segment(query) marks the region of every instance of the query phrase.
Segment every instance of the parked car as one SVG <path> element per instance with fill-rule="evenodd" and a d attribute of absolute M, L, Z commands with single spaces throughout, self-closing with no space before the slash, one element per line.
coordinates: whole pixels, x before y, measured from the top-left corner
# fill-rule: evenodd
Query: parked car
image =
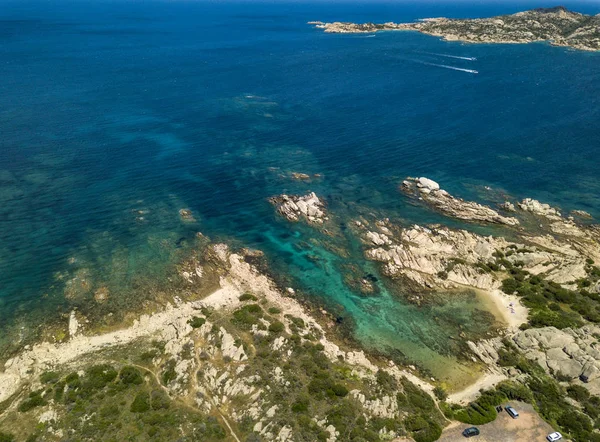
<path fill-rule="evenodd" d="M 519 417 L 519 413 L 512 407 L 511 406 L 507 406 L 506 405 L 505 410 L 508 414 L 510 416 L 514 419 L 518 418 Z"/>
<path fill-rule="evenodd" d="M 464 437 L 468 438 L 479 435 L 480 434 L 480 430 L 476 427 L 470 427 L 466 429 L 462 433 Z"/>
<path fill-rule="evenodd" d="M 553 432 L 546 437 L 547 441 L 551 442 L 555 442 L 561 440 L 562 440 L 562 435 L 558 432 Z"/>

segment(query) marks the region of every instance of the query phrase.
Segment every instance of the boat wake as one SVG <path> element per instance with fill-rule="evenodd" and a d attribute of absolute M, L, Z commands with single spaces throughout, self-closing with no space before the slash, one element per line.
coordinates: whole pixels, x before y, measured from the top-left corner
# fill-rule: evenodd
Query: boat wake
<path fill-rule="evenodd" d="M 451 66 L 447 65 L 430 63 L 426 62 L 420 62 L 423 64 L 431 66 L 439 67 L 443 68 L 448 69 L 465 72 L 473 74 L 477 74 L 479 73 L 477 70 L 461 68 L 459 67 Z"/>
<path fill-rule="evenodd" d="M 475 57 L 470 57 L 458 56 L 454 55 L 437 53 L 425 52 L 420 52 L 420 53 L 429 55 L 433 55 L 443 57 L 456 59 L 472 61 L 476 61 L 478 59 Z"/>

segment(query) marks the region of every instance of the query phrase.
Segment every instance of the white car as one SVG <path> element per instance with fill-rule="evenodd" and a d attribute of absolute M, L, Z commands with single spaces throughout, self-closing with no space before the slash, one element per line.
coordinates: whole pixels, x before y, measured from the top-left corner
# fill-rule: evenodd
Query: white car
<path fill-rule="evenodd" d="M 554 442 L 557 441 L 562 440 L 562 435 L 558 432 L 554 432 L 550 434 L 545 438 L 550 442 Z"/>

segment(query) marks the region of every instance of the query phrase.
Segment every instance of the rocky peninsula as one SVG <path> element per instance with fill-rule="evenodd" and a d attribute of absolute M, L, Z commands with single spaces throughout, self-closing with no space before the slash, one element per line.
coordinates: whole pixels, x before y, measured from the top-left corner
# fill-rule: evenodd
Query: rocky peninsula
<path fill-rule="evenodd" d="M 391 22 L 380 24 L 370 23 L 360 24 L 335 22 L 331 23 L 309 22 L 328 33 L 371 33 L 381 31 L 403 30 L 416 31 L 442 38 L 449 41 L 462 41 L 472 43 L 529 43 L 546 41 L 553 45 L 588 51 L 600 51 L 600 14 L 593 16 L 574 12 L 562 7 L 535 9 L 519 13 L 488 18 L 465 19 L 437 18 L 428 18 L 412 23 L 395 23 Z"/>

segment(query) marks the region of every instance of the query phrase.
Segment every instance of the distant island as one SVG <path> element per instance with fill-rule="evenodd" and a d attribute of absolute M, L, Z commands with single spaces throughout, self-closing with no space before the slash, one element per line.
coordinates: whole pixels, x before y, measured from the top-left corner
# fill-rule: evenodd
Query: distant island
<path fill-rule="evenodd" d="M 518 13 L 487 18 L 468 19 L 428 18 L 412 23 L 396 23 L 390 22 L 381 24 L 369 23 L 361 24 L 336 22 L 330 23 L 308 22 L 329 33 L 370 33 L 391 30 L 412 30 L 435 36 L 439 36 L 449 41 L 461 41 L 473 43 L 528 43 L 542 41 L 549 41 L 552 45 L 569 47 L 580 50 L 593 51 L 600 51 L 600 14 L 593 16 L 570 11 L 563 6 L 551 8 L 540 8 Z"/>

